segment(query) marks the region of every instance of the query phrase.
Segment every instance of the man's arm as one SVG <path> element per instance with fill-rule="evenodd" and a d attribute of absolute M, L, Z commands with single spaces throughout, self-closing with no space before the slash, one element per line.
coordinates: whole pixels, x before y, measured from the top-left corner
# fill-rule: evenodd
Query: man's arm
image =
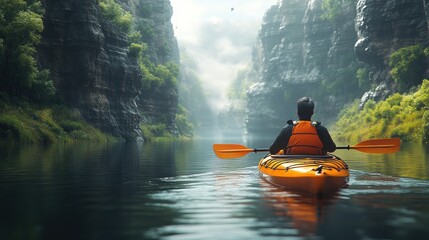
<path fill-rule="evenodd" d="M 293 125 L 286 125 L 282 130 L 273 143 L 270 147 L 270 153 L 273 154 L 277 154 L 278 152 L 286 147 L 289 141 L 292 131 Z"/>
<path fill-rule="evenodd" d="M 321 141 L 324 146 L 324 149 L 328 152 L 334 152 L 336 149 L 336 145 L 332 139 L 327 129 L 324 127 L 320 125 L 316 128 L 318 134 Z"/>

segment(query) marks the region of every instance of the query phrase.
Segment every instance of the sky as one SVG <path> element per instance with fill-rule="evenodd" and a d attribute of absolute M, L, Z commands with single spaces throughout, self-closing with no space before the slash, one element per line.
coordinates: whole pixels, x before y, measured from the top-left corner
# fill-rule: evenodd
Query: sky
<path fill-rule="evenodd" d="M 170 0 L 173 10 L 172 22 L 174 30 L 181 52 L 185 51 L 187 55 L 193 59 L 198 65 L 199 69 L 199 77 L 208 96 L 214 110 L 217 111 L 226 104 L 226 93 L 229 85 L 235 78 L 238 72 L 246 67 L 251 61 L 251 55 L 254 44 L 265 13 L 271 6 L 276 4 L 278 0 Z"/>

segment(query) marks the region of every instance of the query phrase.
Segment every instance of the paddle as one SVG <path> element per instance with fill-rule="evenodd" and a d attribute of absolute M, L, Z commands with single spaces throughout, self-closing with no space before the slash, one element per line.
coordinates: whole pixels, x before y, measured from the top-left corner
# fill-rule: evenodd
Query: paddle
<path fill-rule="evenodd" d="M 238 158 L 246 155 L 251 152 L 256 152 L 254 153 L 265 151 L 269 151 L 269 149 L 268 148 L 254 149 L 246 148 L 248 147 L 238 144 L 213 144 L 213 149 L 217 157 L 222 158 Z"/>
<path fill-rule="evenodd" d="M 338 147 L 335 149 L 353 149 L 357 150 L 361 152 L 370 153 L 377 153 L 381 154 L 392 153 L 399 151 L 400 147 L 400 138 L 391 138 L 389 139 L 376 139 L 366 140 L 359 143 L 353 146 L 347 145 L 349 146 Z M 213 149 L 217 157 L 225 159 L 228 158 L 238 158 L 246 155 L 251 152 L 258 152 L 269 151 L 269 148 L 259 148 L 252 149 L 242 145 L 238 144 L 213 144 Z"/>
<path fill-rule="evenodd" d="M 398 138 L 390 138 L 386 139 L 372 139 L 363 141 L 359 143 L 354 146 L 349 145 L 345 147 L 336 147 L 336 149 L 348 149 L 346 150 L 353 149 L 367 153 L 376 153 L 381 154 L 392 153 L 396 152 L 400 150 L 400 139 Z"/>

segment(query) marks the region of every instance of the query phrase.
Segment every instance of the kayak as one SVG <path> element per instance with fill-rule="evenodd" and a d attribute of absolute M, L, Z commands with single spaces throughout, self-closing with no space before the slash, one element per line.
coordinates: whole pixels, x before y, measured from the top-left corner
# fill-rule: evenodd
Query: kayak
<path fill-rule="evenodd" d="M 349 176 L 349 172 L 348 165 L 341 159 L 334 155 L 268 155 L 261 159 L 258 166 L 262 178 L 274 185 L 299 192 L 308 193 L 320 196 L 326 195 L 334 193 L 347 184 Z"/>
<path fill-rule="evenodd" d="M 269 182 L 275 185 L 290 189 L 313 194 L 322 195 L 335 192 L 348 183 L 349 171 L 347 164 L 341 159 L 334 155 L 268 155 L 261 159 L 258 166 L 261 176 Z M 352 149 L 366 153 L 372 153 L 385 154 L 399 152 L 401 140 L 398 138 L 388 138 L 386 139 L 376 139 L 364 140 L 353 146 L 337 146 L 336 149 Z M 238 144 L 213 144 L 213 150 L 217 157 L 224 159 L 237 158 L 242 157 L 252 152 L 256 153 L 258 152 L 269 151 L 269 148 L 251 148 Z"/>

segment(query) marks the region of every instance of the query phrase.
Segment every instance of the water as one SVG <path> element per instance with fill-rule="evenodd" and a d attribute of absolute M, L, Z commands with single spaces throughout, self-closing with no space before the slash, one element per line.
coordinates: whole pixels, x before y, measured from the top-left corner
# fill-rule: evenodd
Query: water
<path fill-rule="evenodd" d="M 211 147 L 213 143 L 239 143 L 250 147 L 266 148 L 271 140 L 256 140 L 231 139 L 227 140 L 201 140 L 138 144 L 91 144 L 36 146 L 20 146 L 0 145 L 0 239 L 228 239 L 318 239 L 427 239 L 429 232 L 429 160 L 427 147 L 418 145 L 404 145 L 399 153 L 388 155 L 376 155 L 344 150 L 335 153 L 345 159 L 352 170 L 348 186 L 331 197 L 319 199 L 276 188 L 260 178 L 256 165 L 264 153 L 257 154 L 251 153 L 241 159 L 219 160 L 213 153 Z"/>

